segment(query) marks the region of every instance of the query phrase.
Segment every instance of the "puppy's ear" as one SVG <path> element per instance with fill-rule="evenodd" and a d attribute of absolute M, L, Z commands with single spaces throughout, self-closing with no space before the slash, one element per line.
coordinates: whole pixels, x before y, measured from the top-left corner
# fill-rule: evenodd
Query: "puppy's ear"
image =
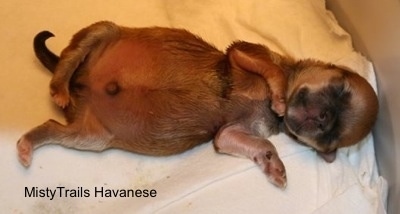
<path fill-rule="evenodd" d="M 244 42 L 235 42 L 228 48 L 227 53 L 231 66 L 235 69 L 240 69 L 257 74 L 261 76 L 265 79 L 270 90 L 272 104 L 271 109 L 275 112 L 280 116 L 283 116 L 285 111 L 286 106 L 285 102 L 286 82 L 286 76 L 284 72 L 274 61 L 279 60 L 279 56 L 271 51 L 266 47 L 261 45 Z"/>
<path fill-rule="evenodd" d="M 74 36 L 69 45 L 62 52 L 58 63 L 55 69 L 53 77 L 50 84 L 51 94 L 55 103 L 64 109 L 69 103 L 69 90 L 68 88 L 71 77 L 80 64 L 84 62 L 86 58 L 92 50 L 101 46 L 105 42 L 117 36 L 119 32 L 119 28 L 114 24 L 110 22 L 99 22 L 83 29 L 76 34 Z"/>

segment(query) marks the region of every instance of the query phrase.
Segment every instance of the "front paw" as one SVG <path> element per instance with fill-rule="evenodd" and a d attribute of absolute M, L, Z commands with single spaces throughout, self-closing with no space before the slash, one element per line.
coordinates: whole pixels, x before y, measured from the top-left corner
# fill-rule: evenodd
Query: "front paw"
<path fill-rule="evenodd" d="M 282 189 L 286 189 L 287 182 L 286 173 L 284 165 L 280 158 L 278 156 L 276 152 L 268 151 L 264 152 L 262 152 L 258 155 L 256 156 L 254 160 L 261 168 L 266 175 L 269 181 L 276 186 Z"/>
<path fill-rule="evenodd" d="M 24 136 L 22 136 L 20 140 L 17 143 L 17 147 L 18 157 L 21 164 L 26 167 L 29 167 L 31 163 L 32 158 L 33 148 L 31 141 L 30 141 Z"/>
<path fill-rule="evenodd" d="M 286 108 L 286 103 L 284 98 L 282 97 L 284 96 L 275 96 L 271 98 L 273 99 L 272 100 L 271 109 L 280 117 L 284 116 Z"/>

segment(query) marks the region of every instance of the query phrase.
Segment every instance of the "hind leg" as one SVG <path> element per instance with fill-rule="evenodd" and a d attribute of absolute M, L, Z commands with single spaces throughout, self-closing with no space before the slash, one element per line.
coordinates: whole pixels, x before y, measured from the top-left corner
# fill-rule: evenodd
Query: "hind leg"
<path fill-rule="evenodd" d="M 33 151 L 37 148 L 43 145 L 50 144 L 58 144 L 67 147 L 81 150 L 100 151 L 107 149 L 109 144 L 110 139 L 103 135 L 99 134 L 94 135 L 90 136 L 86 134 L 79 124 L 75 124 L 63 125 L 53 120 L 49 120 L 43 124 L 33 129 L 27 133 L 22 136 L 19 140 L 17 144 L 17 148 L 19 160 L 24 167 L 28 167 L 31 163 Z"/>
<path fill-rule="evenodd" d="M 277 186 L 281 188 L 286 188 L 286 175 L 285 168 L 282 162 L 279 157 L 275 148 L 271 142 L 267 140 L 257 136 L 250 134 L 246 129 L 239 125 L 230 125 L 232 126 L 223 127 L 219 132 L 214 140 L 214 147 L 217 152 L 222 153 L 239 156 L 244 156 L 254 161 L 263 171 L 266 175 L 270 182 Z"/>

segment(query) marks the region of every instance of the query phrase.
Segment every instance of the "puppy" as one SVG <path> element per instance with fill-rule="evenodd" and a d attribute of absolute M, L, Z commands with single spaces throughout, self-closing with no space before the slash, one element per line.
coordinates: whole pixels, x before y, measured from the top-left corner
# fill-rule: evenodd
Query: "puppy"
<path fill-rule="evenodd" d="M 346 69 L 312 60 L 298 61 L 278 55 L 264 46 L 245 42 L 235 42 L 227 50 L 225 54 L 196 36 L 184 30 L 167 28 L 127 28 L 118 26 L 110 22 L 98 22 L 78 32 L 59 57 L 46 48 L 45 40 L 54 35 L 48 32 L 39 33 L 34 40 L 35 53 L 44 66 L 54 73 L 50 86 L 51 95 L 55 103 L 63 109 L 67 120 L 67 126 L 50 120 L 23 135 L 17 143 L 19 160 L 25 166 L 30 166 L 33 150 L 45 144 L 58 144 L 75 149 L 97 151 L 113 148 L 154 156 L 169 155 L 180 153 L 212 139 L 217 152 L 247 157 L 257 163 L 272 183 L 281 188 L 286 187 L 286 172 L 274 146 L 266 137 L 279 132 L 280 116 L 285 115 L 283 123 L 286 131 L 300 142 L 314 148 L 328 161 L 333 161 L 336 148 L 354 144 L 365 136 L 371 128 L 377 113 L 377 102 L 375 93 L 364 79 Z"/>

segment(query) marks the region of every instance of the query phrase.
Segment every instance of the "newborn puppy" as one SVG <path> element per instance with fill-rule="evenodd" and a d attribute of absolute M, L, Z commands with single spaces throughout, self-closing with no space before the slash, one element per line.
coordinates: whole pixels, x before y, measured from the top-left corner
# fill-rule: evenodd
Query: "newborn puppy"
<path fill-rule="evenodd" d="M 257 163 L 273 184 L 284 188 L 286 184 L 286 175 L 284 166 L 271 142 L 265 138 L 279 131 L 279 116 L 285 115 L 284 123 L 288 132 L 300 141 L 314 148 L 330 161 L 336 148 L 354 144 L 368 133 L 376 116 L 377 103 L 375 93 L 362 77 L 345 69 L 311 60 L 297 61 L 275 54 L 264 46 L 243 42 L 235 42 L 227 50 L 225 54 L 196 36 L 184 30 L 165 28 L 124 28 L 109 22 L 99 22 L 79 31 L 59 57 L 46 48 L 44 41 L 53 35 L 48 32 L 39 33 L 34 39 L 35 53 L 44 66 L 54 73 L 50 86 L 52 98 L 57 105 L 63 108 L 68 124 L 64 126 L 52 119 L 24 134 L 17 144 L 20 162 L 26 166 L 30 166 L 33 150 L 45 144 L 58 144 L 76 149 L 98 151 L 114 148 L 150 155 L 171 155 L 185 151 L 201 143 L 214 139 L 214 146 L 217 152 L 247 157 Z"/>

